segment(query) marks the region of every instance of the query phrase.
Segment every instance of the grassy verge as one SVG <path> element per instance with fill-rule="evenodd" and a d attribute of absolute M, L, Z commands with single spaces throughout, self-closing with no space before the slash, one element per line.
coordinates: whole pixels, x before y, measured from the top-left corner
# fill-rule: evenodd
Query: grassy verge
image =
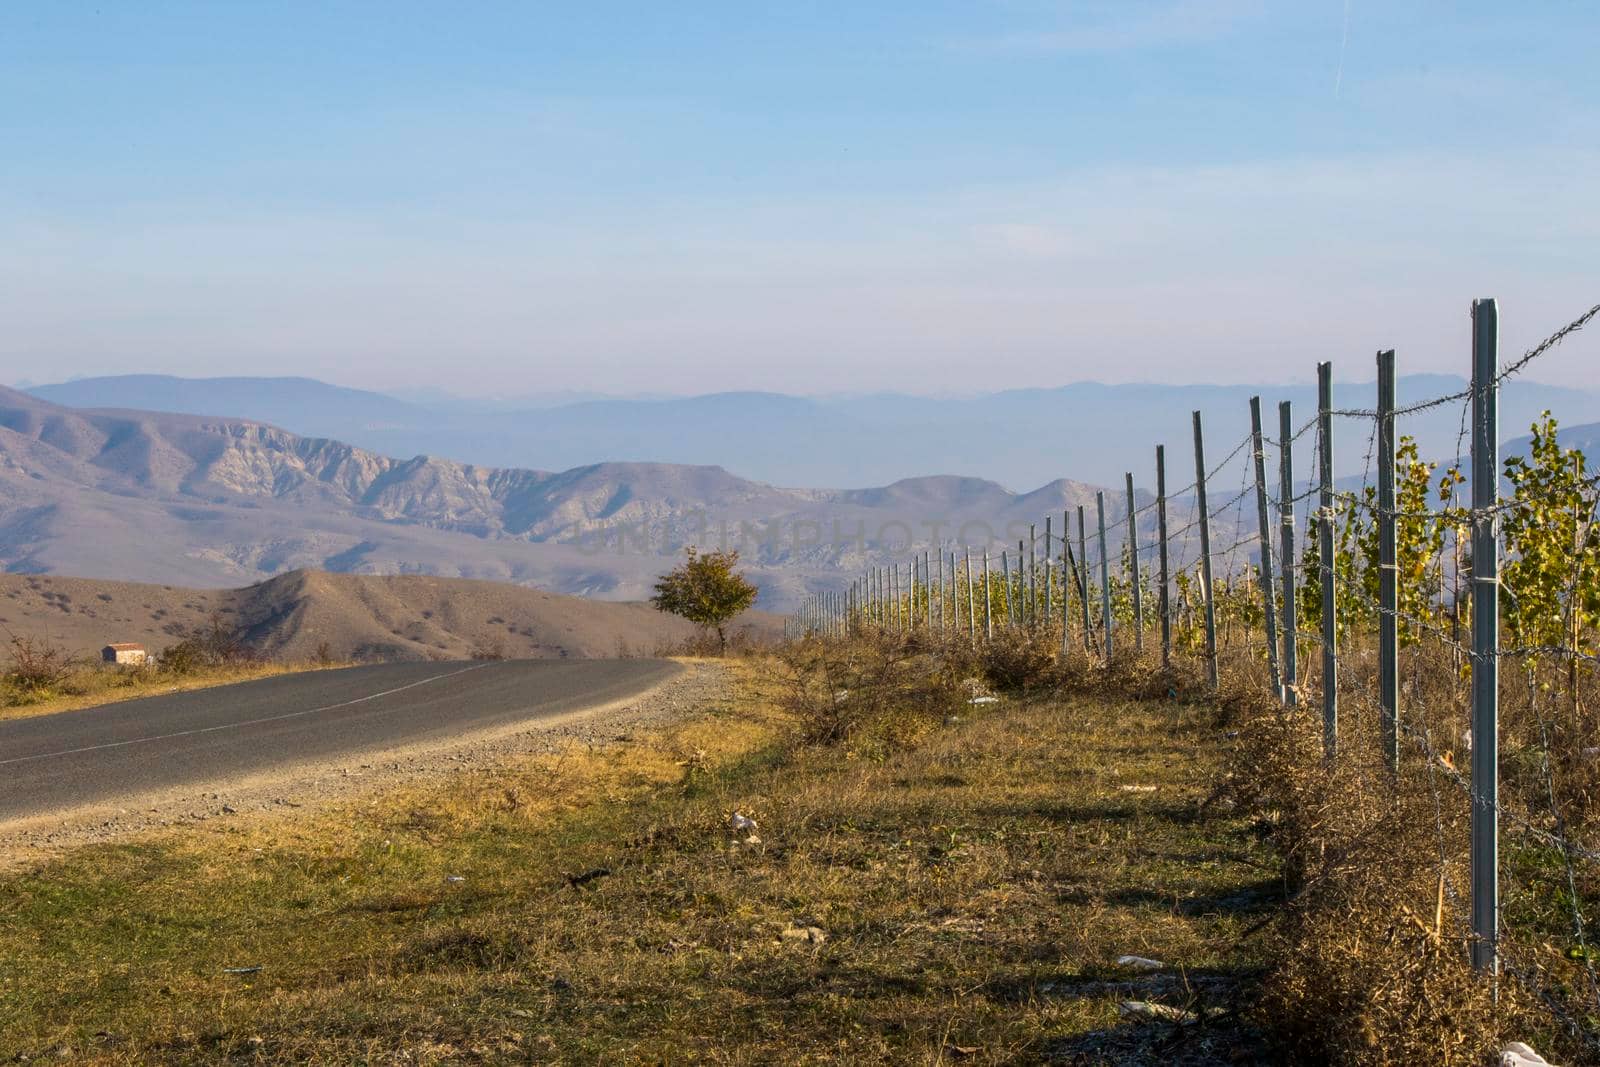
<path fill-rule="evenodd" d="M 96 666 L 76 667 L 47 688 L 22 687 L 6 682 L 0 685 L 0 721 L 76 710 L 145 697 L 230 684 L 283 674 L 341 667 L 349 664 L 253 662 L 242 664 L 202 668 L 182 674 L 153 670 L 104 668 Z"/>
<path fill-rule="evenodd" d="M 743 666 L 729 702 L 615 748 L 537 758 L 291 820 L 243 821 L 85 850 L 0 884 L 0 1052 L 107 1062 L 875 1062 L 1211 1062 L 1255 1059 L 1253 1042 L 1226 1012 L 1240 983 L 1262 965 L 1245 934 L 1276 901 L 1275 863 L 1246 822 L 1206 804 L 1222 764 L 1222 736 L 1210 712 L 1190 706 L 1077 696 L 968 706 L 910 729 L 865 730 L 833 743 L 809 743 L 772 666 Z M 1119 1015 L 1120 1000 L 1158 1001 L 1199 1015 L 1199 1025 L 1133 1022 Z M 1155 976 L 1116 962 L 1126 954 L 1163 961 Z M 735 810 L 758 821 L 755 832 L 730 827 Z"/>

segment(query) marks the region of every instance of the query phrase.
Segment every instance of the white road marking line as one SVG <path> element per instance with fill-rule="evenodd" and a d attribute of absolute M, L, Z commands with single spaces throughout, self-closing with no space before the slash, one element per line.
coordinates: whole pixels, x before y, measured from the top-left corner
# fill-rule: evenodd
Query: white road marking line
<path fill-rule="evenodd" d="M 291 719 L 354 705 L 392 695 L 432 682 L 446 679 L 493 665 L 485 662 L 443 674 L 433 676 L 391 689 L 342 702 L 278 715 L 115 742 L 0 760 L 0 766 L 122 747 Z"/>

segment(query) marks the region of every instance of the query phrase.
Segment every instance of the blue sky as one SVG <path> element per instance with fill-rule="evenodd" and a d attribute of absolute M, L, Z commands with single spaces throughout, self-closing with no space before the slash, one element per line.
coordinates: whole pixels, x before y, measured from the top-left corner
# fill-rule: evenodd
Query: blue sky
<path fill-rule="evenodd" d="M 1283 382 L 1310 378 L 1315 360 L 1333 358 L 1342 377 L 1369 378 L 1373 349 L 1398 347 L 1404 371 L 1464 371 L 1470 298 L 1499 296 L 1507 349 L 1529 343 L 1600 299 L 1600 141 L 1599 8 L 1586 3 L 1464 4 L 1226 0 L 667 4 L 385 3 L 9 3 L 0 12 L 0 381 L 139 371 L 185 374 L 292 373 L 378 388 L 434 386 L 465 394 L 573 389 L 621 393 L 756 388 L 812 393 L 880 389 L 946 392 L 1097 380 Z M 1587 338 L 1538 368 L 1542 379 L 1583 385 L 1600 359 L 1600 338 Z"/>

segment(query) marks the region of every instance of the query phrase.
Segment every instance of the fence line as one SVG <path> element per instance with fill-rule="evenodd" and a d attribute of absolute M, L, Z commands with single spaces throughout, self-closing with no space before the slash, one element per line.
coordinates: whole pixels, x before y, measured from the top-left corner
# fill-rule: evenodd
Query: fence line
<path fill-rule="evenodd" d="M 1280 403 L 1276 438 L 1264 436 L 1259 397 L 1250 400 L 1250 429 L 1217 465 L 1207 465 L 1200 413 L 1193 414 L 1195 481 L 1173 492 L 1166 485 L 1165 446 L 1155 447 L 1155 498 L 1137 506 L 1134 472 L 1124 475 L 1125 512 L 1108 519 L 1103 490 L 1094 495 L 1098 588 L 1093 589 L 1085 507 L 1077 504 L 1077 552 L 1064 510 L 1057 554 L 1052 516 L 1046 516 L 1042 557 L 1032 526 L 1012 565 L 1004 549 L 995 575 L 985 547 L 980 576 L 970 548 L 958 553 L 940 548 L 936 581 L 926 552 L 911 559 L 904 589 L 899 566 L 869 568 L 850 583 L 848 595 L 818 594 L 806 600 L 791 622 L 792 633 L 842 635 L 867 627 L 912 635 L 922 630 L 959 634 L 964 587 L 967 640 L 983 644 L 1002 632 L 1061 628 L 1060 652 L 1068 655 L 1076 628 L 1083 652 L 1106 662 L 1143 650 L 1147 596 L 1154 595 L 1163 667 L 1180 651 L 1201 655 L 1212 687 L 1219 683 L 1218 607 L 1226 608 L 1230 652 L 1234 620 L 1243 620 L 1245 654 L 1266 661 L 1268 689 L 1289 709 L 1314 695 L 1321 704 L 1326 758 L 1339 759 L 1341 693 L 1378 710 L 1379 742 L 1390 772 L 1399 772 L 1405 753 L 1422 758 L 1430 777 L 1452 785 L 1470 805 L 1470 955 L 1481 972 L 1526 981 L 1572 1025 L 1557 993 L 1539 984 L 1549 966 L 1511 960 L 1500 913 L 1500 842 L 1506 829 L 1560 854 L 1573 939 L 1588 980 L 1589 1012 L 1600 1011 L 1600 981 L 1592 961 L 1578 865 L 1600 863 L 1600 849 L 1582 839 L 1562 799 L 1555 766 L 1557 721 L 1548 717 L 1536 672 L 1563 668 L 1573 709 L 1570 745 L 1586 739 L 1579 708 L 1580 668 L 1600 668 L 1600 655 L 1587 647 L 1600 615 L 1582 600 L 1600 580 L 1600 470 L 1586 470 L 1577 456 L 1561 479 L 1539 466 L 1546 481 L 1503 497 L 1498 439 L 1498 387 L 1600 317 L 1597 303 L 1507 365 L 1498 365 L 1498 305 L 1486 299 L 1473 302 L 1473 375 L 1468 389 L 1397 406 L 1395 352 L 1379 351 L 1376 406 L 1370 410 L 1332 407 L 1332 364 L 1318 364 L 1318 412 L 1295 428 L 1289 403 Z M 1463 774 L 1434 743 L 1422 707 L 1406 715 L 1399 652 L 1430 640 L 1465 669 L 1470 697 L 1470 774 Z M 1529 687 L 1540 799 L 1521 792 L 1511 805 L 1500 795 L 1501 660 L 1514 663 Z M 1435 491 L 1433 463 L 1400 470 L 1398 430 L 1404 417 L 1458 401 L 1462 407 L 1457 449 Z M 1360 491 L 1335 486 L 1332 442 L 1338 419 L 1373 423 Z M 1342 675 L 1341 634 L 1370 619 L 1377 638 L 1376 684 L 1364 689 L 1365 671 Z M 1535 542 L 1546 505 L 1540 490 L 1572 503 L 1572 546 L 1546 560 Z M 1213 507 L 1208 484 L 1248 449 L 1241 492 Z M 1316 477 L 1296 488 L 1293 445 L 1315 431 Z M 1300 677 L 1300 649 L 1309 640 L 1321 650 L 1322 670 L 1315 686 Z M 1467 444 L 1471 460 L 1471 505 L 1460 506 L 1458 465 Z M 1169 504 L 1193 492 L 1194 514 L 1176 527 L 1169 526 Z M 1215 552 L 1211 524 L 1224 520 L 1236 508 L 1230 545 Z M 1122 561 L 1114 575 L 1107 536 L 1125 527 Z M 1572 573 L 1559 585 L 1546 572 L 1570 559 Z M 1575 1032 L 1600 1049 L 1594 1025 L 1578 1021 Z M 1155 512 L 1155 539 L 1141 535 L 1141 516 Z M 1269 447 L 1279 458 L 1275 485 L 1264 468 Z M 1244 499 L 1255 495 L 1254 530 L 1243 519 Z M 1307 538 L 1298 538 L 1295 509 L 1304 502 Z M 1509 613 L 1514 642 L 1501 642 L 1501 614 Z M 1235 553 L 1254 549 L 1255 564 L 1236 565 Z M 1597 736 L 1578 758 L 1592 761 L 1600 749 Z M 1192 534 L 1198 534 L 1198 559 L 1187 560 Z M 1131 640 L 1112 639 L 1122 625 L 1131 629 Z M 1527 577 L 1542 562 L 1542 585 Z M 1440 814 L 1441 865 L 1447 846 Z M 1154 553 L 1154 576 L 1140 561 Z"/>

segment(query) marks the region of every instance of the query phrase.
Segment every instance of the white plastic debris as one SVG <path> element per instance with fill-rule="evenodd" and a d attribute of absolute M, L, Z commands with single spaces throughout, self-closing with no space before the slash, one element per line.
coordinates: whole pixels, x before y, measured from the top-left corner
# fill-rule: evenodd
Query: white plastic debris
<path fill-rule="evenodd" d="M 781 932 L 780 938 L 785 941 L 803 942 L 811 944 L 820 944 L 827 940 L 828 934 L 819 927 L 812 925 L 804 926 L 790 925 Z"/>
<path fill-rule="evenodd" d="M 1472 747 L 1472 733 L 1470 727 L 1462 732 L 1462 746 L 1464 750 L 1470 752 Z"/>
<path fill-rule="evenodd" d="M 1173 1023 L 1183 1025 L 1189 1025 L 1198 1021 L 1194 1013 L 1167 1005 L 1142 1001 L 1122 1001 L 1119 1005 L 1119 1014 L 1125 1018 L 1147 1021 Z"/>
<path fill-rule="evenodd" d="M 1146 793 L 1155 792 L 1157 788 L 1155 785 L 1146 785 L 1124 784 L 1118 787 L 1120 791 L 1132 793 Z"/>
<path fill-rule="evenodd" d="M 1165 965 L 1161 961 L 1135 955 L 1125 955 L 1118 958 L 1116 962 L 1118 966 L 1144 971 L 1155 971 L 1163 969 Z"/>
<path fill-rule="evenodd" d="M 456 875 L 447 875 L 444 880 L 448 883 L 455 884 L 464 883 L 466 879 L 464 876 Z"/>
<path fill-rule="evenodd" d="M 1551 1067 L 1547 1060 L 1538 1054 L 1529 1046 L 1521 1042 L 1510 1042 L 1501 1053 L 1499 1062 L 1501 1067 Z"/>
<path fill-rule="evenodd" d="M 972 697 L 968 702 L 971 705 L 982 705 L 998 703 L 1000 698 L 991 695 Z"/>
<path fill-rule="evenodd" d="M 758 827 L 757 821 L 744 815 L 736 810 L 730 817 L 730 828 L 735 833 L 741 833 L 747 831 L 755 831 Z"/>

